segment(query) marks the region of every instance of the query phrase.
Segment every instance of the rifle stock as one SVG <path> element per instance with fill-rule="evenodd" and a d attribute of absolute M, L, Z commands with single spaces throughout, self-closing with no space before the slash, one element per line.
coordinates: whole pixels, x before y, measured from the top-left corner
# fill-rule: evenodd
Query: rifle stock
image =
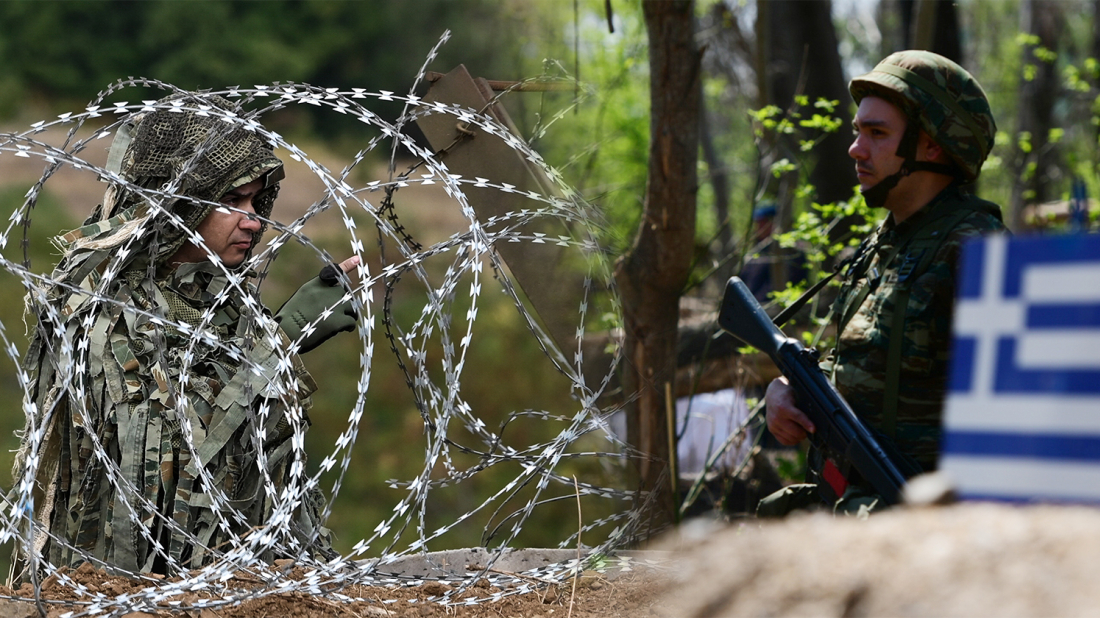
<path fill-rule="evenodd" d="M 718 319 L 720 327 L 735 337 L 767 354 L 786 378 L 795 392 L 797 404 L 813 423 L 816 431 L 809 437 L 826 459 L 818 485 L 824 499 L 831 502 L 839 498 L 849 483 L 864 481 L 889 505 L 898 504 L 906 478 L 895 459 L 891 457 L 872 433 L 862 422 L 818 366 L 818 355 L 816 350 L 806 348 L 798 341 L 785 335 L 771 320 L 740 278 L 732 277 L 727 284 Z M 920 472 L 906 465 L 910 473 Z"/>

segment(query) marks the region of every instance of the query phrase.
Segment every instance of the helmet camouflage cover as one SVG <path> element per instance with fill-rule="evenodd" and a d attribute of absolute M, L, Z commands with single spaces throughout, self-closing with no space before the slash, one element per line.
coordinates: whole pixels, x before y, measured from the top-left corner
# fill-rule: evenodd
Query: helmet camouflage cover
<path fill-rule="evenodd" d="M 945 150 L 960 169 L 965 179 L 971 181 L 977 178 L 993 144 L 996 126 L 986 95 L 976 80 L 963 68 L 949 59 L 929 51 L 909 50 L 892 54 L 880 62 L 871 72 L 853 79 L 849 85 L 850 92 L 857 105 L 865 96 L 879 96 L 901 106 L 909 118 L 918 120 L 922 129 Z"/>

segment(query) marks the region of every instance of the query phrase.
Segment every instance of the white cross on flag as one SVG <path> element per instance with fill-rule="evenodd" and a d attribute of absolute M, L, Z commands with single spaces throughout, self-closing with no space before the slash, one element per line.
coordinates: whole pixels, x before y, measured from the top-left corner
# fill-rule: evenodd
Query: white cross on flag
<path fill-rule="evenodd" d="M 991 237 L 964 245 L 954 321 L 954 335 L 940 468 L 951 477 L 961 498 L 1018 501 L 1072 501 L 1100 503 L 1100 235 L 1074 235 L 1022 238 Z"/>

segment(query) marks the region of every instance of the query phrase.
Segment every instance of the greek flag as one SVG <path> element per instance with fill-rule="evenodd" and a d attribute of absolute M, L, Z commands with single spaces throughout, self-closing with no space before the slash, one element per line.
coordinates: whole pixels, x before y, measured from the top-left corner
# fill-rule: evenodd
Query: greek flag
<path fill-rule="evenodd" d="M 966 244 L 963 249 L 954 324 L 954 336 L 940 468 L 953 479 L 961 498 L 1015 501 L 1068 501 L 1100 503 L 1100 235 L 1075 234 L 1062 236 L 1019 238 L 992 237 Z"/>

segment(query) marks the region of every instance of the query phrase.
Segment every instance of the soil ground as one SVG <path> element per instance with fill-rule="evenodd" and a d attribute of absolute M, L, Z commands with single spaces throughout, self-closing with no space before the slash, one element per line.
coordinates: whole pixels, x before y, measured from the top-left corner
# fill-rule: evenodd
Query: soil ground
<path fill-rule="evenodd" d="M 612 579 L 591 573 L 580 579 L 574 593 L 571 582 L 476 605 L 447 607 L 425 601 L 448 590 L 441 582 L 402 588 L 352 588 L 343 593 L 384 602 L 340 603 L 328 597 L 296 593 L 274 595 L 225 609 L 185 609 L 200 597 L 190 594 L 176 613 L 130 614 L 131 618 L 174 615 L 192 618 L 424 616 L 487 618 L 635 618 L 724 618 L 738 616 L 921 616 L 1095 616 L 1100 605 L 1100 592 L 1094 574 L 1100 547 L 1100 509 L 1080 506 L 1019 506 L 971 503 L 945 507 L 901 508 L 860 520 L 819 513 L 770 522 L 748 519 L 734 525 L 683 525 L 678 536 L 657 545 L 677 549 L 677 558 L 659 571 L 631 572 Z M 87 570 L 72 575 L 90 590 L 114 596 L 138 592 L 145 585 Z M 0 618 L 23 618 L 37 615 L 32 603 L 0 602 Z M 458 598 L 486 597 L 497 590 L 484 579 Z M 63 600 L 75 599 L 70 589 L 47 583 L 46 597 Z M 54 618 L 75 609 L 71 606 L 51 605 L 47 615 Z M 245 577 L 229 582 L 245 588 L 256 584 Z"/>
<path fill-rule="evenodd" d="M 636 574 L 612 580 L 595 576 L 579 580 L 576 591 L 568 584 L 471 606 L 444 606 L 424 601 L 446 591 L 440 583 L 401 588 L 354 588 L 345 594 L 380 602 L 339 603 L 326 597 L 299 593 L 278 594 L 219 609 L 184 609 L 201 597 L 192 594 L 176 612 L 130 613 L 131 618 L 159 615 L 195 618 L 419 616 L 585 618 L 623 617 L 842 616 L 1081 616 L 1100 614 L 1100 587 L 1096 587 L 1094 573 L 1100 551 L 1100 510 L 1086 507 L 1024 506 L 966 504 L 940 508 L 900 509 L 860 521 L 815 514 L 769 523 L 749 519 L 727 528 L 686 529 L 674 544 L 681 553 L 677 568 L 663 576 Z M 87 173 L 68 171 L 51 180 L 47 187 L 81 219 L 101 197 L 104 186 Z M 322 186 L 304 167 L 288 161 L 290 181 L 280 200 L 278 218 L 289 221 L 317 198 Z M 86 570 L 72 575 L 90 591 L 115 597 L 140 591 L 146 584 Z M 4 183 L 32 183 L 42 174 L 42 161 L 3 156 L 0 165 Z M 424 224 L 439 224 L 440 218 L 456 216 L 437 192 L 424 188 L 410 217 L 422 216 Z M 0 600 L 0 618 L 21 618 L 39 615 L 33 603 Z M 72 590 L 52 583 L 44 596 L 54 601 L 75 601 Z M 46 603 L 47 616 L 57 617 L 80 608 L 65 603 Z M 482 598 L 495 590 L 485 581 L 467 593 Z M 452 225 L 439 225 L 441 238 Z M 241 578 L 242 587 L 256 584 Z"/>
<path fill-rule="evenodd" d="M 226 608 L 166 611 L 155 614 L 135 612 L 129 616 L 190 616 L 195 618 L 363 616 L 553 617 L 570 615 L 580 618 L 646 616 L 659 591 L 640 572 L 611 579 L 595 575 L 580 578 L 575 591 L 571 585 L 542 587 L 533 592 L 508 596 L 494 603 L 449 607 L 426 601 L 447 591 L 445 584 L 436 583 L 410 587 L 377 588 L 359 587 L 342 592 L 349 596 L 378 600 L 378 602 L 340 603 L 327 598 L 301 593 L 277 594 Z M 427 186 L 413 184 L 399 192 L 402 222 L 415 232 L 419 241 L 435 243 L 468 226 L 457 205 L 439 185 Z M 77 170 L 65 165 L 46 182 L 46 190 L 69 210 L 75 223 L 85 218 L 102 197 L 106 187 L 89 169 Z M 325 186 L 306 165 L 279 152 L 286 166 L 287 180 L 283 182 L 274 218 L 286 223 L 304 214 L 309 206 L 325 194 Z M 5 152 L 0 158 L 0 187 L 30 188 L 42 175 L 46 164 L 40 157 L 17 157 Z M 68 575 L 91 592 L 113 597 L 138 593 L 150 583 L 111 576 L 88 567 Z M 70 603 L 89 596 L 78 597 L 71 589 L 48 579 L 43 588 L 44 609 L 50 618 L 81 611 L 81 606 Z M 331 209 L 311 221 L 303 232 L 314 238 L 338 234 L 344 227 L 338 210 Z M 20 618 L 40 615 L 33 602 L 0 600 L 0 618 Z M 104 166 L 111 139 L 95 140 L 80 155 L 94 165 Z M 315 160 L 337 174 L 346 162 L 322 149 L 304 147 Z M 69 126 L 53 128 L 33 136 L 36 140 L 56 146 L 63 145 Z M 484 581 L 459 598 L 488 596 L 497 590 Z M 33 597 L 33 590 L 28 586 L 14 591 L 0 587 L 0 596 Z M 383 164 L 372 165 L 371 179 L 384 180 L 389 176 Z M 379 204 L 382 196 L 381 192 L 364 195 L 373 204 Z M 244 587 L 255 585 L 246 575 L 234 582 Z M 200 598 L 197 594 L 182 599 L 184 609 Z M 59 234 L 68 228 L 58 227 L 48 231 Z M 20 131 L 27 127 L 9 127 L 0 129 Z M 91 129 L 84 129 L 79 137 L 87 137 Z M 398 173 L 405 171 L 406 164 L 398 164 Z M 41 225 L 51 225 L 50 221 L 35 221 Z"/>
<path fill-rule="evenodd" d="M 429 597 L 441 595 L 451 588 L 446 584 L 436 582 L 410 587 L 378 587 L 352 586 L 341 591 L 344 595 L 377 600 L 372 602 L 343 602 L 301 592 L 277 594 L 244 602 L 234 607 L 194 609 L 194 602 L 209 595 L 188 594 L 176 599 L 182 602 L 178 611 L 134 612 L 124 615 L 128 618 L 139 618 L 167 616 L 194 618 L 258 618 L 268 616 L 283 618 L 349 617 L 357 618 L 389 616 L 395 618 L 434 617 L 481 618 L 628 618 L 652 616 L 660 591 L 651 577 L 639 572 L 610 579 L 596 574 L 583 575 L 574 589 L 571 582 L 475 605 L 446 606 L 428 601 Z M 112 596 L 137 593 L 148 586 L 147 582 L 107 576 L 102 572 L 87 567 L 69 575 L 90 591 Z M 79 612 L 81 608 L 64 602 L 78 600 L 73 591 L 47 579 L 42 589 L 48 618 L 57 618 L 69 612 Z M 32 601 L 0 601 L 0 618 L 31 618 L 39 615 Z M 483 579 L 458 598 L 484 598 L 499 590 Z M 243 575 L 228 582 L 244 588 L 255 586 L 256 580 Z M 29 583 L 15 593 L 25 597 L 33 594 Z M 0 595 L 9 595 L 13 592 L 0 586 Z"/>

